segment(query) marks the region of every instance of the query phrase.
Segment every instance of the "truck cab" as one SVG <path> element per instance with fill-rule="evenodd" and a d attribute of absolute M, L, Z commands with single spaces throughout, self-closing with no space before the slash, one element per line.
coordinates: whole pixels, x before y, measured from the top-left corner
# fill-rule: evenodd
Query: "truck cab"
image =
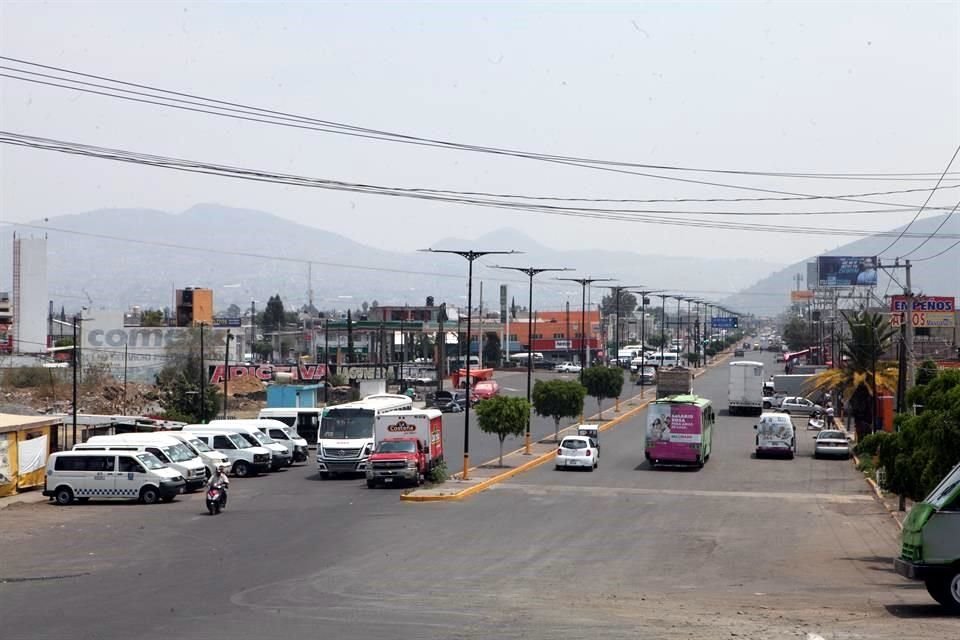
<path fill-rule="evenodd" d="M 367 488 L 373 488 L 378 484 L 391 484 L 398 480 L 418 487 L 422 482 L 426 473 L 426 456 L 424 452 L 424 447 L 418 438 L 412 437 L 395 437 L 385 439 L 379 442 L 375 450 L 369 457 L 366 478 Z"/>
<path fill-rule="evenodd" d="M 929 594 L 952 614 L 960 614 L 960 464 L 958 464 L 922 502 L 914 505 L 903 523 L 901 555 L 894 560 L 894 568 L 897 573 L 910 579 L 923 581 Z"/>

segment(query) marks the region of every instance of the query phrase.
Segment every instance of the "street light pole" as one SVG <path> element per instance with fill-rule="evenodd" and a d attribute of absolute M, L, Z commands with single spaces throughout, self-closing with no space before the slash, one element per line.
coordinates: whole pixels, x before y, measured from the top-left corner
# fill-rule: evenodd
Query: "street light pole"
<path fill-rule="evenodd" d="M 468 311 L 467 326 L 467 336 L 466 383 L 465 393 L 466 397 L 464 417 L 464 443 L 462 480 L 468 480 L 469 460 L 469 422 L 471 399 L 470 362 L 469 351 L 470 337 L 472 325 L 471 320 L 472 315 L 470 311 L 472 306 L 472 282 L 473 262 L 482 256 L 494 254 L 499 255 L 516 254 L 521 252 L 512 250 L 506 251 L 445 250 L 428 249 L 419 250 L 423 252 L 440 253 L 458 255 L 468 261 L 468 286 L 467 307 Z"/>
<path fill-rule="evenodd" d="M 551 271 L 570 271 L 570 268 L 547 268 L 499 266 L 494 267 L 500 269 L 517 271 L 527 275 L 529 279 L 528 304 L 528 342 L 527 365 L 527 384 L 526 395 L 527 403 L 531 402 L 532 390 L 533 348 L 533 277 L 541 273 Z M 531 455 L 531 420 L 530 411 L 528 411 L 525 435 L 525 455 Z M 507 340 L 509 345 L 509 334 Z"/>
<path fill-rule="evenodd" d="M 73 326 L 73 355 L 72 390 L 72 438 L 71 447 L 77 444 L 77 419 L 78 387 L 78 369 L 79 365 L 78 358 L 78 343 L 79 337 L 78 333 L 79 320 L 79 316 L 75 314 Z"/>
<path fill-rule="evenodd" d="M 199 326 L 200 330 L 200 387 L 200 424 L 206 424 L 205 398 L 205 369 L 204 364 L 205 360 L 204 343 L 204 331 L 205 323 L 201 322 Z"/>
<path fill-rule="evenodd" d="M 575 282 L 580 284 L 582 288 L 582 298 L 581 321 L 580 333 L 581 335 L 581 376 L 587 360 L 586 356 L 587 352 L 586 331 L 586 291 L 588 286 L 594 282 L 611 281 L 615 279 L 609 278 L 591 278 L 558 278 L 558 280 Z"/>
<path fill-rule="evenodd" d="M 228 328 L 225 343 L 225 362 L 224 392 L 223 405 L 223 419 L 228 419 L 228 383 L 230 375 L 229 364 L 229 354 L 230 342 L 233 337 Z"/>

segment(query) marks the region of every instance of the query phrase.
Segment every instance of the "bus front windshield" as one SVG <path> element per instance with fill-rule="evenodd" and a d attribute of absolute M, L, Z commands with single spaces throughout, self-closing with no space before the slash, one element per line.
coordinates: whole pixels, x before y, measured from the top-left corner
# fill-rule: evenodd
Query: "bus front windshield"
<path fill-rule="evenodd" d="M 321 437 L 332 439 L 356 439 L 373 437 L 374 419 L 374 412 L 368 409 L 332 408 L 323 416 L 321 424 Z"/>

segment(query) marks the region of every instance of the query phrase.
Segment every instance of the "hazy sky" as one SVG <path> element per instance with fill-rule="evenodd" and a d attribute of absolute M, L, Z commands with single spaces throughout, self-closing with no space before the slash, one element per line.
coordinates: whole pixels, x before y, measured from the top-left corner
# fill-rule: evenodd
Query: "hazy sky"
<path fill-rule="evenodd" d="M 665 3 L 659 4 L 327 3 L 7 2 L 0 4 L 0 51 L 3 55 L 335 121 L 462 142 L 641 163 L 784 172 L 942 172 L 960 140 L 960 3 Z M 783 264 L 856 239 L 678 227 L 517 212 L 234 181 L 0 146 L 0 220 L 20 221 L 105 207 L 142 207 L 179 211 L 201 201 L 260 209 L 385 248 L 414 249 L 445 236 L 474 237 L 500 227 L 513 226 L 558 249 L 604 247 L 658 253 L 740 256 L 751 253 Z M 642 199 L 761 197 L 765 194 L 462 152 L 420 148 L 244 122 L 91 96 L 0 78 L 2 130 L 91 144 L 323 178 L 396 186 L 537 195 Z M 932 186 L 934 181 L 792 179 L 663 171 L 666 175 L 810 194 L 844 194 Z M 877 214 L 765 217 L 682 215 L 713 220 L 869 230 L 888 229 L 910 220 L 912 212 Z M 805 203 L 604 205 L 684 211 L 830 211 L 879 207 L 816 199 Z M 925 193 L 872 198 L 918 206 Z M 958 189 L 936 195 L 932 205 L 954 205 Z"/>

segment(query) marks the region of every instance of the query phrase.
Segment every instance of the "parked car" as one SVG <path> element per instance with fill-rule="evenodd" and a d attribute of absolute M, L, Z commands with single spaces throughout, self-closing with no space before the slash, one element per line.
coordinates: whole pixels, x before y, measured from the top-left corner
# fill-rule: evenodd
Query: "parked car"
<path fill-rule="evenodd" d="M 823 413 L 823 407 L 804 397 L 792 396 L 786 396 L 779 405 L 778 410 L 788 414 L 804 415 L 809 416 L 815 413 Z"/>
<path fill-rule="evenodd" d="M 554 370 L 561 373 L 580 373 L 582 369 L 580 365 L 570 362 L 562 362 L 556 366 Z"/>
<path fill-rule="evenodd" d="M 851 455 L 851 450 L 849 441 L 845 433 L 841 431 L 830 430 L 819 432 L 815 437 L 814 458 L 829 457 L 841 457 L 844 459 L 849 459 Z"/>
<path fill-rule="evenodd" d="M 566 436 L 561 442 L 557 451 L 555 465 L 557 470 L 575 467 L 587 469 L 591 472 L 598 467 L 599 450 L 587 436 Z"/>
<path fill-rule="evenodd" d="M 472 387 L 471 391 L 478 401 L 492 398 L 500 393 L 500 387 L 499 383 L 493 380 L 483 380 L 475 383 Z"/>
<path fill-rule="evenodd" d="M 461 412 L 466 408 L 467 398 L 466 393 L 460 390 L 454 391 L 442 390 L 435 393 L 432 398 L 430 405 L 442 412 Z"/>

